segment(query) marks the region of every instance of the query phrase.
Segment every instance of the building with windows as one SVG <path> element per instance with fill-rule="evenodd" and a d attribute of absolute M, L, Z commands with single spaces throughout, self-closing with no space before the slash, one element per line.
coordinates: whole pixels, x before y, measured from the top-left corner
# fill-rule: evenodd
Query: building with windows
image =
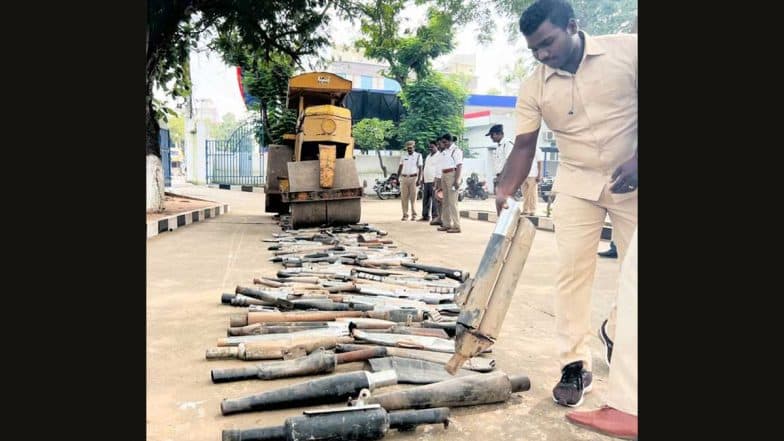
<path fill-rule="evenodd" d="M 361 53 L 355 49 L 350 47 L 342 47 L 335 50 L 333 53 L 334 60 L 327 65 L 327 70 L 353 82 L 352 83 L 353 89 L 372 90 L 396 92 L 401 90 L 400 84 L 396 81 L 382 76 L 380 72 L 389 67 L 384 63 L 379 63 L 363 57 Z"/>
<path fill-rule="evenodd" d="M 516 129 L 515 109 L 517 96 L 480 95 L 476 94 L 469 96 L 465 103 L 464 118 L 464 125 L 465 129 L 464 138 L 468 140 L 469 149 L 477 156 L 472 160 L 474 171 L 484 180 L 488 181 L 488 188 L 492 191 L 492 180 L 494 176 L 494 167 L 491 153 L 496 145 L 492 141 L 489 136 L 485 136 L 494 124 L 503 124 L 505 136 L 513 140 L 517 134 Z M 553 132 L 547 128 L 543 120 L 536 146 L 544 152 L 544 176 L 555 176 L 557 168 L 558 154 Z"/>

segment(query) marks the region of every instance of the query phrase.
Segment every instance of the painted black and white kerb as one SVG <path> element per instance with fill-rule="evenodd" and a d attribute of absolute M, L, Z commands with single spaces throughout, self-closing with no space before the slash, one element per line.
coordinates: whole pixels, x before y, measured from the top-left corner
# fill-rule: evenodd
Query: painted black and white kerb
<path fill-rule="evenodd" d="M 475 210 L 461 210 L 459 214 L 461 218 L 465 218 L 482 221 L 495 222 L 497 221 L 497 214 L 494 212 Z M 525 216 L 539 229 L 549 231 L 554 231 L 555 229 L 552 218 L 535 216 Z M 607 225 L 602 227 L 601 239 L 606 240 L 611 240 L 612 234 L 612 227 Z"/>
<path fill-rule="evenodd" d="M 229 212 L 229 204 L 217 204 L 212 206 L 196 209 L 188 212 L 159 219 L 147 223 L 147 238 L 155 236 L 163 232 L 172 231 L 190 224 L 206 220 Z"/>
<path fill-rule="evenodd" d="M 263 187 L 250 186 L 244 185 L 215 184 L 208 184 L 208 188 L 215 188 L 219 189 L 239 191 L 248 192 L 264 192 Z"/>

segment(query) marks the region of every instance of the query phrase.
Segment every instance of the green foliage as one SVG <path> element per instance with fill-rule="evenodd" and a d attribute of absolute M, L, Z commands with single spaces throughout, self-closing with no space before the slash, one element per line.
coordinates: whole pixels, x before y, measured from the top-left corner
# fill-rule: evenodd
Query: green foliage
<path fill-rule="evenodd" d="M 286 104 L 288 89 L 288 82 L 294 72 L 295 61 L 289 55 L 278 53 L 272 53 L 268 59 L 262 54 L 254 54 L 237 42 L 224 36 L 217 39 L 214 46 L 223 54 L 224 59 L 227 63 L 240 66 L 242 70 L 243 82 L 243 87 L 246 93 L 259 101 L 250 107 L 260 113 L 254 121 L 256 136 L 259 143 L 263 145 L 282 143 L 284 133 L 294 133 L 297 115 L 295 110 L 286 108 Z"/>
<path fill-rule="evenodd" d="M 574 0 L 573 6 L 581 28 L 592 35 L 596 35 L 631 32 L 635 17 L 637 14 L 637 0 Z"/>
<path fill-rule="evenodd" d="M 361 30 L 364 36 L 355 45 L 369 58 L 387 62 L 390 67 L 381 74 L 398 82 L 402 88 L 400 96 L 407 111 L 397 130 L 396 136 L 401 142 L 416 140 L 416 150 L 425 153 L 429 142 L 447 132 L 459 137 L 464 132 L 463 121 L 464 102 L 468 95 L 465 78 L 447 77 L 432 71 L 432 60 L 451 51 L 455 48 L 454 35 L 458 27 L 470 24 L 480 24 L 480 35 L 489 36 L 494 25 L 490 19 L 492 3 L 475 0 L 415 0 L 418 5 L 428 5 L 427 22 L 415 29 L 400 29 L 401 17 L 406 2 L 401 0 L 388 0 L 366 3 L 362 8 Z M 470 158 L 470 152 L 462 145 L 465 154 Z"/>
<path fill-rule="evenodd" d="M 367 118 L 361 120 L 354 125 L 352 130 L 354 139 L 357 147 L 363 150 L 381 150 L 387 147 L 389 139 L 394 135 L 395 126 L 393 122 L 388 120 L 381 120 L 377 118 Z"/>
<path fill-rule="evenodd" d="M 579 26 L 590 35 L 599 35 L 626 32 L 631 32 L 635 17 L 637 13 L 637 0 L 571 0 Z M 497 9 L 500 14 L 509 18 L 514 19 L 508 30 L 510 36 L 513 40 L 522 36 L 519 30 L 518 20 L 525 9 L 536 0 L 497 0 Z"/>
<path fill-rule="evenodd" d="M 178 145 L 182 143 L 184 139 L 184 118 L 177 114 L 170 118 L 169 118 L 167 122 L 171 139 Z"/>
<path fill-rule="evenodd" d="M 228 139 L 232 133 L 240 125 L 233 113 L 229 113 L 224 115 L 221 122 L 217 123 L 210 121 L 206 122 L 207 127 L 209 128 L 210 138 L 218 140 Z"/>
<path fill-rule="evenodd" d="M 494 8 L 494 2 L 483 0 L 416 0 L 416 3 L 421 4 L 429 3 L 434 8 L 449 16 L 455 25 L 463 27 L 468 26 L 477 26 L 476 38 L 480 43 L 489 42 L 492 38 L 496 24 L 493 16 Z"/>
<path fill-rule="evenodd" d="M 424 153 L 427 149 L 428 141 L 439 137 L 447 132 L 459 137 L 464 133 L 463 116 L 464 103 L 468 95 L 467 90 L 456 81 L 438 73 L 433 73 L 427 77 L 407 85 L 400 95 L 407 112 L 398 129 L 398 136 L 402 141 L 415 140 L 417 150 Z"/>
<path fill-rule="evenodd" d="M 501 78 L 504 84 L 507 85 L 511 83 L 515 83 L 527 77 L 529 73 L 531 73 L 538 63 L 533 56 L 524 56 L 519 58 L 510 66 L 508 65 L 503 67 L 501 74 Z"/>
<path fill-rule="evenodd" d="M 374 3 L 369 2 L 361 7 L 362 15 L 360 21 L 360 29 L 364 37 L 355 43 L 356 48 L 363 51 L 366 57 L 387 62 L 391 67 L 382 75 L 397 80 L 402 86 L 408 75 L 408 70 L 397 62 L 397 54 L 400 44 L 399 20 L 398 15 L 405 7 L 405 0 L 387 0 Z"/>
<path fill-rule="evenodd" d="M 358 12 L 356 0 L 197 0 L 148 0 L 147 5 L 146 66 L 147 135 L 146 140 L 148 153 L 160 155 L 157 137 L 159 119 L 166 119 L 166 111 L 152 99 L 152 92 L 157 85 L 175 100 L 190 95 L 190 79 L 188 57 L 191 48 L 195 47 L 201 35 L 207 33 L 217 36 L 212 46 L 235 54 L 248 54 L 269 61 L 276 54 L 284 54 L 296 62 L 303 56 L 313 54 L 330 41 L 321 29 L 329 22 L 331 13 L 337 16 L 351 18 Z M 238 65 L 252 64 L 252 60 L 245 60 Z"/>
<path fill-rule="evenodd" d="M 354 44 L 369 58 L 387 62 L 390 68 L 381 74 L 404 85 L 413 71 L 419 79 L 430 74 L 432 60 L 453 50 L 455 46 L 454 35 L 457 27 L 477 24 L 481 28 L 476 34 L 481 41 L 491 38 L 494 25 L 492 18 L 492 3 L 480 0 L 416 0 L 416 5 L 427 5 L 427 22 L 416 29 L 400 29 L 400 25 L 403 21 L 400 15 L 408 2 L 402 0 L 385 0 L 381 1 L 366 1 L 361 7 L 361 30 L 363 37 Z"/>
<path fill-rule="evenodd" d="M 428 21 L 426 25 L 418 28 L 414 36 L 401 38 L 397 53 L 398 66 L 403 66 L 413 71 L 416 75 L 417 79 L 426 77 L 431 71 L 431 61 L 441 55 L 449 53 L 454 49 L 453 22 L 450 16 L 442 12 L 431 9 L 428 12 Z"/>
<path fill-rule="evenodd" d="M 362 9 L 364 14 L 361 20 L 361 30 L 364 37 L 356 42 L 356 47 L 364 51 L 365 57 L 387 62 L 390 67 L 381 74 L 395 80 L 402 85 L 406 83 L 412 71 L 419 78 L 426 77 L 431 71 L 431 63 L 434 58 L 449 53 L 454 47 L 454 20 L 448 12 L 438 10 L 432 7 L 428 9 L 428 22 L 413 33 L 408 29 L 402 33 L 399 28 L 400 19 L 399 14 L 404 10 L 405 2 L 400 0 L 390 0 L 383 2 L 377 2 L 371 6 L 366 6 Z"/>

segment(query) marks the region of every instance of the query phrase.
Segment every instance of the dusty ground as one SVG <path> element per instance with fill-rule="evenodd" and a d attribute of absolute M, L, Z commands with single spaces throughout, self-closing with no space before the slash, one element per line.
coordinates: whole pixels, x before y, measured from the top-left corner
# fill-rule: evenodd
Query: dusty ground
<path fill-rule="evenodd" d="M 216 205 L 214 202 L 207 201 L 188 198 L 178 196 L 166 195 L 164 201 L 165 211 L 158 213 L 146 213 L 146 222 L 148 223 L 152 221 L 184 212 Z"/>
<path fill-rule="evenodd" d="M 263 194 L 186 186 L 175 189 L 180 193 L 228 203 L 233 207 L 231 213 L 148 239 L 147 244 L 147 439 L 155 441 L 180 440 L 218 440 L 222 429 L 255 427 L 282 424 L 286 417 L 301 415 L 302 408 L 221 416 L 219 405 L 222 398 L 234 398 L 302 381 L 303 377 L 270 382 L 248 381 L 224 384 L 211 384 L 209 369 L 246 363 L 239 361 L 205 361 L 205 350 L 225 335 L 230 315 L 243 309 L 220 305 L 220 293 L 232 291 L 237 284 L 250 285 L 253 277 L 274 273 L 279 268 L 266 260 L 269 254 L 260 240 L 279 230 L 272 218 L 263 212 Z M 532 390 L 514 395 L 507 403 L 452 410 L 453 423 L 446 432 L 441 426 L 424 426 L 411 433 L 389 432 L 386 440 L 606 440 L 613 439 L 572 426 L 563 418 L 568 409 L 553 404 L 550 391 L 560 376 L 554 350 L 553 292 L 556 253 L 553 233 L 539 230 L 494 353 L 499 369 L 511 373 L 525 373 L 531 378 Z M 400 221 L 400 204 L 398 200 L 386 201 L 367 199 L 363 204 L 363 220 L 386 230 L 399 246 L 417 254 L 422 262 L 462 268 L 474 273 L 494 224 L 461 218 L 462 234 L 439 233 L 425 223 Z M 593 324 L 597 329 L 610 307 L 618 273 L 617 260 L 599 259 L 594 287 Z M 586 398 L 582 410 L 601 406 L 609 370 L 600 359 L 601 342 L 595 336 L 590 342 L 594 355 L 594 389 Z M 488 200 L 462 203 L 460 208 L 481 208 L 492 203 Z M 599 250 L 607 249 L 607 242 L 601 242 Z"/>

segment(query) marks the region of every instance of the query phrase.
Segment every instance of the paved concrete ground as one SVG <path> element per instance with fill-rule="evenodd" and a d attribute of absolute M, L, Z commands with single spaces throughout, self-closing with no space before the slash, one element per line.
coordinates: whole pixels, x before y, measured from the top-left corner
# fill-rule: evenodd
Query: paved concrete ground
<path fill-rule="evenodd" d="M 485 200 L 464 198 L 459 204 L 459 210 L 472 210 L 495 211 L 495 195 L 491 195 Z M 540 199 L 537 204 L 536 214 L 545 217 L 547 204 Z"/>
<path fill-rule="evenodd" d="M 225 335 L 230 315 L 243 309 L 220 305 L 220 293 L 232 291 L 237 284 L 250 285 L 253 277 L 274 274 L 278 267 L 268 262 L 269 252 L 260 240 L 279 230 L 271 216 L 263 213 L 263 194 L 221 190 L 186 185 L 175 187 L 174 192 L 229 203 L 232 208 L 228 214 L 148 239 L 147 247 L 147 439 L 154 441 L 183 440 L 218 440 L 223 428 L 245 428 L 280 424 L 288 417 L 301 414 L 302 408 L 221 416 L 219 406 L 221 399 L 238 397 L 302 381 L 302 378 L 269 382 L 248 381 L 212 385 L 209 374 L 211 368 L 237 366 L 245 361 L 205 361 L 205 350 Z M 553 233 L 539 230 L 494 352 L 498 368 L 506 372 L 527 374 L 531 378 L 532 390 L 514 395 L 507 403 L 457 409 L 453 409 L 453 423 L 445 432 L 441 426 L 421 427 L 412 433 L 389 432 L 387 440 L 604 440 L 613 439 L 572 426 L 563 418 L 568 409 L 553 404 L 550 391 L 560 376 L 554 350 L 553 299 L 556 253 Z M 362 220 L 386 230 L 399 246 L 416 254 L 422 262 L 462 268 L 474 273 L 493 227 L 492 223 L 461 219 L 462 234 L 440 233 L 422 222 L 400 222 L 400 200 L 384 201 L 365 199 Z M 618 269 L 616 260 L 599 259 L 594 290 L 592 327 L 598 327 L 609 309 L 614 296 Z M 594 352 L 594 390 L 587 395 L 582 409 L 592 409 L 602 404 L 608 370 L 600 358 L 601 342 L 596 336 L 589 341 Z M 601 242 L 599 250 L 605 249 L 608 242 Z"/>

